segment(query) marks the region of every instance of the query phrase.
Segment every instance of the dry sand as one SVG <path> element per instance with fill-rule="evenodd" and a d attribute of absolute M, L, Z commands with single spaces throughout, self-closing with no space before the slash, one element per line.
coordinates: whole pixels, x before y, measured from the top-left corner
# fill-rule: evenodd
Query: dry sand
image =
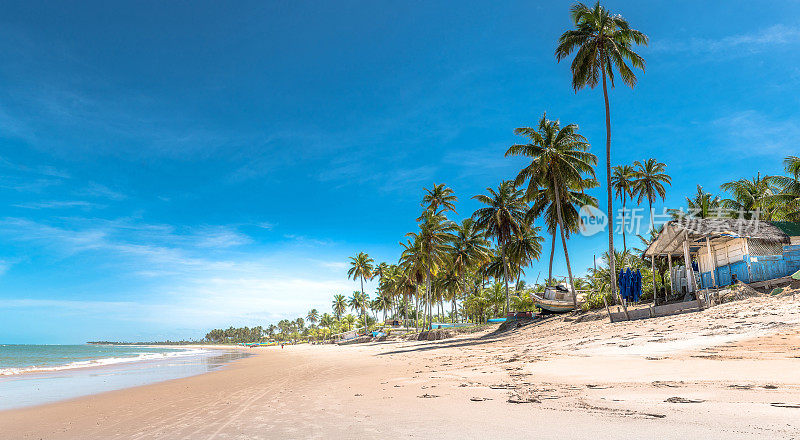
<path fill-rule="evenodd" d="M 253 349 L 259 355 L 236 362 L 227 368 L 207 374 L 36 407 L 0 413 L 0 439 L 114 439 L 393 438 L 650 438 L 679 439 L 800 438 L 800 299 L 759 297 L 713 307 L 701 312 L 647 320 L 610 324 L 606 321 L 574 322 L 558 317 L 499 335 L 489 331 L 436 342 L 390 342 L 348 346 L 294 346 Z"/>

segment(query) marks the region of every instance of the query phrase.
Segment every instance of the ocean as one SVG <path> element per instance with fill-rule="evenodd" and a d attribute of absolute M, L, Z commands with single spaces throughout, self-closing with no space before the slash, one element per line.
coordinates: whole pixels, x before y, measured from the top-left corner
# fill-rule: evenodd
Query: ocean
<path fill-rule="evenodd" d="M 0 344 L 0 410 L 41 404 L 76 397 L 200 374 L 217 369 L 234 360 L 248 356 L 247 352 L 240 350 L 208 349 L 204 348 L 107 345 L 24 345 Z"/>

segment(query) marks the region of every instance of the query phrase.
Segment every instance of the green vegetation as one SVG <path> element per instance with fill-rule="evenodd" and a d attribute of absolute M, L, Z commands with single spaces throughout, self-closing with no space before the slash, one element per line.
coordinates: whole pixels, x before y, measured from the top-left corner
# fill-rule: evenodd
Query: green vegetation
<path fill-rule="evenodd" d="M 350 258 L 347 278 L 359 281 L 361 289 L 347 298 L 341 293 L 334 294 L 330 314 L 311 309 L 304 319 L 284 320 L 267 328 L 212 330 L 205 339 L 214 342 L 250 342 L 260 340 L 322 340 L 341 332 L 357 329 L 361 331 L 383 327 L 376 316 L 401 322 L 406 327 L 429 328 L 434 321 L 479 323 L 511 311 L 529 311 L 535 308 L 531 294 L 556 283 L 552 269 L 556 238 L 560 234 L 570 286 L 587 292 L 586 311 L 617 301 L 615 280 L 619 267 L 642 271 L 645 301 L 670 282 L 664 262 L 656 262 L 654 271 L 639 255 L 658 233 L 652 207 L 658 199 L 664 200 L 671 181 L 666 164 L 652 158 L 611 167 L 611 116 L 608 89 L 614 87 L 616 77 L 632 88 L 638 81 L 633 69 L 645 70 L 645 60 L 634 51 L 635 46 L 648 44 L 648 36 L 632 28 L 621 15 L 613 14 L 597 2 L 592 8 L 578 2 L 569 10 L 574 27 L 561 35 L 554 53 L 558 62 L 574 54 L 571 65 L 572 85 L 575 91 L 602 84 L 606 125 L 605 151 L 607 210 L 610 219 L 607 252 L 600 256 L 599 267 L 588 268 L 585 277 L 574 277 L 568 251 L 568 238 L 579 231 L 581 206 L 597 207 L 597 199 L 584 191 L 601 186 L 595 177 L 596 156 L 590 152 L 590 142 L 578 132 L 578 125 L 548 119 L 544 114 L 535 127 L 517 128 L 514 133 L 525 138 L 525 143 L 510 146 L 504 155 L 529 157 L 530 163 L 509 179 L 473 198 L 483 205 L 458 223 L 447 217 L 455 215 L 458 198 L 452 189 L 439 182 L 424 190 L 416 229 L 406 235 L 396 264 L 378 263 L 362 251 Z M 704 191 L 699 184 L 695 195 L 686 198 L 688 211 L 672 210 L 673 217 L 685 215 L 703 218 L 720 215 L 755 217 L 770 220 L 800 221 L 800 158 L 791 155 L 784 160 L 786 175 L 745 178 L 722 184 L 725 198 Z M 650 227 L 646 236 L 638 235 L 642 249 L 628 249 L 623 217 L 623 246 L 621 252 L 614 248 L 613 193 L 622 201 L 624 217 L 628 203 L 648 204 Z M 548 276 L 543 282 L 528 286 L 521 278 L 542 255 L 541 227 L 533 224 L 541 218 L 551 239 Z M 371 300 L 363 283 L 377 279 L 377 288 Z"/>

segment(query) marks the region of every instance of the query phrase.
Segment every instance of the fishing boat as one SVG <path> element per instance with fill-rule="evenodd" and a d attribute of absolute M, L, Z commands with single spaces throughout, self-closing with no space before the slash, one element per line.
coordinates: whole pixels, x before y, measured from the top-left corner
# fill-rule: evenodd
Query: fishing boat
<path fill-rule="evenodd" d="M 573 299 L 573 294 L 567 286 L 563 284 L 559 284 L 555 286 L 549 286 L 545 288 L 544 292 L 540 293 L 536 292 L 531 294 L 535 305 L 541 309 L 556 313 L 564 313 L 574 310 Z M 582 294 L 578 293 L 578 304 L 583 302 Z"/>

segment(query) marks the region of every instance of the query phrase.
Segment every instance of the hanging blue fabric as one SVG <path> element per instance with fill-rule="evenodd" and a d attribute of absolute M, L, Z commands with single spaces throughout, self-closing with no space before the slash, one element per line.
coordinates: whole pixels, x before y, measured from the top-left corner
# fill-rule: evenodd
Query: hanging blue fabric
<path fill-rule="evenodd" d="M 626 286 L 627 296 L 631 301 L 635 301 L 635 299 L 633 293 L 633 282 L 634 284 L 633 274 L 630 269 L 629 267 L 627 270 L 626 268 Z"/>
<path fill-rule="evenodd" d="M 642 294 L 642 276 L 641 272 L 638 268 L 636 274 L 636 287 L 635 291 L 636 301 L 639 301 Z"/>

